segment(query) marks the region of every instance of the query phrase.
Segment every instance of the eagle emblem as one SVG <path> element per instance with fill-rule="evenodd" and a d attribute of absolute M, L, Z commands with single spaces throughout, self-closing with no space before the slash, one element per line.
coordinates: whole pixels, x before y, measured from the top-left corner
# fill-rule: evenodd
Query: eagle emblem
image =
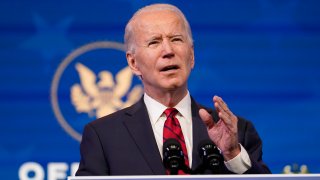
<path fill-rule="evenodd" d="M 72 85 L 71 90 L 71 101 L 75 108 L 78 113 L 87 113 L 91 117 L 95 116 L 97 118 L 110 114 L 116 111 L 129 106 L 138 101 L 143 93 L 143 89 L 141 85 L 135 85 L 130 91 L 131 83 L 132 85 L 133 74 L 128 66 L 119 71 L 116 75 L 115 80 L 111 72 L 104 70 L 98 73 L 98 79 L 93 71 L 84 65 L 80 63 L 76 63 L 75 68 L 79 74 L 80 82 Z M 126 99 L 125 101 L 122 99 Z"/>

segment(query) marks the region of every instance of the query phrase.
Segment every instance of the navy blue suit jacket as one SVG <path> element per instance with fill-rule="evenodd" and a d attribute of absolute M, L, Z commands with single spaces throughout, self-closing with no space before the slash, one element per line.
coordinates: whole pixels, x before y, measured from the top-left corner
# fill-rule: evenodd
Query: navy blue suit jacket
<path fill-rule="evenodd" d="M 81 159 L 79 168 L 76 174 L 78 176 L 113 175 L 165 175 L 166 173 L 156 142 L 143 98 L 137 103 L 129 107 L 91 122 L 85 126 L 80 147 Z M 244 146 L 248 153 L 252 162 L 252 167 L 245 173 L 270 173 L 269 169 L 262 161 L 262 143 L 254 127 L 249 121 L 239 118 L 238 125 L 239 142 Z M 209 139 L 206 127 L 199 116 L 199 107 L 196 102 L 192 99 L 193 144 L 192 160 L 192 170 L 201 165 L 201 160 L 198 154 L 197 146 L 202 140 Z M 216 111 L 209 110 L 215 120 L 218 120 Z M 225 174 L 233 173 L 224 168 L 218 173 Z M 210 169 L 203 172 L 210 174 Z"/>

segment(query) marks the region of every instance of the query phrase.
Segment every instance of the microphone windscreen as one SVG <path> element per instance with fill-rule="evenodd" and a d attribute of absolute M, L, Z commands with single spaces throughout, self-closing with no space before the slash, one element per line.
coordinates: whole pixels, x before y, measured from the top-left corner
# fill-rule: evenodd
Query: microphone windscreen
<path fill-rule="evenodd" d="M 210 169 L 214 170 L 218 170 L 219 167 L 222 163 L 223 159 L 219 149 L 216 146 L 211 140 L 207 139 L 208 140 L 204 140 L 199 143 L 198 149 L 200 157 L 202 160 L 204 165 Z"/>
<path fill-rule="evenodd" d="M 163 150 L 167 149 L 165 148 L 173 149 L 177 149 L 177 148 L 181 149 L 181 145 L 176 139 L 172 138 L 169 139 L 168 139 L 164 142 L 163 146 Z"/>
<path fill-rule="evenodd" d="M 181 148 L 181 144 L 175 139 L 169 139 L 165 141 L 163 145 L 163 161 L 165 168 L 170 170 L 171 172 L 171 174 L 176 174 L 178 171 L 178 169 L 181 169 L 184 163 L 184 156 Z"/>

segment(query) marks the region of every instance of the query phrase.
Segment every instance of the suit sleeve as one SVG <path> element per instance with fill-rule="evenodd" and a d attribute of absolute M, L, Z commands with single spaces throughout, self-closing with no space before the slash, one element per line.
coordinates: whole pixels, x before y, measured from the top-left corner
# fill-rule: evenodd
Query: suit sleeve
<path fill-rule="evenodd" d="M 104 155 L 103 150 L 99 136 L 92 125 L 90 124 L 89 124 L 85 126 L 80 147 L 80 152 L 81 158 L 79 168 L 77 172 L 76 171 L 76 176 L 82 176 L 103 175 L 108 175 L 108 167 L 106 159 Z"/>
<path fill-rule="evenodd" d="M 249 155 L 252 165 L 253 166 L 244 173 L 246 174 L 266 174 L 271 173 L 271 172 L 265 163 L 263 162 L 262 157 L 262 141 L 259 136 L 252 123 L 248 121 L 245 121 L 245 125 L 243 128 L 243 135 L 240 140 L 241 143 L 247 151 Z"/>

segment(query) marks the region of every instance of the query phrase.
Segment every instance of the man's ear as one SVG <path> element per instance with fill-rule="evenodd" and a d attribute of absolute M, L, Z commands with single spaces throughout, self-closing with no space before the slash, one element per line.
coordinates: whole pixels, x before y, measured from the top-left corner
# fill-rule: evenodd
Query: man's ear
<path fill-rule="evenodd" d="M 132 52 L 126 52 L 126 56 L 127 62 L 130 68 L 135 75 L 140 76 L 141 76 L 141 72 L 139 70 L 135 56 Z"/>
<path fill-rule="evenodd" d="M 191 69 L 193 69 L 195 65 L 195 62 L 194 49 L 192 45 L 192 49 L 191 54 L 192 52 L 191 57 L 192 55 L 191 64 Z"/>

